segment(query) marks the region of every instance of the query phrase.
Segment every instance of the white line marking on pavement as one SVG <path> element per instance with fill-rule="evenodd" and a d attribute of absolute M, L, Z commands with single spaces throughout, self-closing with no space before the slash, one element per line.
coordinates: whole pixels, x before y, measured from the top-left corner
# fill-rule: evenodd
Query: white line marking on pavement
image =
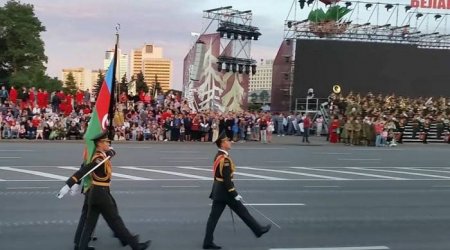
<path fill-rule="evenodd" d="M 129 175 L 117 173 L 115 173 L 113 171 L 112 176 L 117 177 L 133 180 L 152 180 L 148 178 L 146 178 L 135 176 Z M 80 168 L 70 167 L 59 167 L 59 168 L 63 169 L 74 170 L 76 171 Z"/>
<path fill-rule="evenodd" d="M 160 186 L 163 188 L 198 188 L 201 186 Z"/>
<path fill-rule="evenodd" d="M 134 167 L 121 167 L 122 169 L 126 169 L 143 171 L 159 173 L 171 175 L 186 177 L 195 179 L 204 180 L 212 180 L 212 176 L 211 178 L 202 176 L 187 174 L 180 173 L 171 171 L 167 171 L 150 169 L 146 169 Z"/>
<path fill-rule="evenodd" d="M 282 178 L 272 177 L 260 175 L 251 174 L 238 172 L 234 172 L 234 174 L 239 175 L 250 177 L 261 178 L 261 179 L 272 180 L 286 180 L 288 179 Z M 178 168 L 184 169 L 188 169 L 202 171 L 206 171 L 212 173 L 212 170 L 208 169 L 205 169 L 193 167 L 180 167 Z"/>
<path fill-rule="evenodd" d="M 242 203 L 243 205 L 256 206 L 306 206 L 305 204 L 301 203 Z M 211 206 L 212 206 L 212 204 L 208 204 Z"/>
<path fill-rule="evenodd" d="M 381 161 L 381 159 L 357 159 L 347 158 L 343 158 L 341 159 L 337 159 L 340 161 Z"/>
<path fill-rule="evenodd" d="M 196 161 L 188 160 L 168 160 L 165 162 L 172 163 L 192 163 Z"/>
<path fill-rule="evenodd" d="M 364 173 L 348 171 L 333 170 L 321 169 L 315 168 L 297 167 L 292 167 L 296 169 L 313 170 L 324 171 L 329 172 L 333 172 L 347 174 L 359 175 L 364 176 L 380 178 L 398 180 L 408 180 L 404 178 L 393 177 L 389 176 L 379 175 Z"/>
<path fill-rule="evenodd" d="M 397 168 L 400 169 L 412 170 L 423 171 L 428 172 L 443 173 L 450 173 L 450 171 L 438 170 L 423 169 L 417 168 L 400 167 Z"/>
<path fill-rule="evenodd" d="M 239 147 L 234 147 L 237 149 L 241 151 L 242 150 L 282 150 L 287 148 L 268 148 L 262 147 L 258 148 L 260 147 L 251 148 Z"/>
<path fill-rule="evenodd" d="M 14 150 L 12 149 L 8 150 L 4 150 L 0 149 L 0 152 L 32 152 L 35 150 Z"/>
<path fill-rule="evenodd" d="M 22 157 L 0 157 L 0 159 L 19 159 Z"/>
<path fill-rule="evenodd" d="M 255 170 L 271 172 L 288 174 L 299 175 L 311 177 L 334 180 L 349 180 L 349 179 L 334 177 L 321 175 L 311 174 L 298 172 L 279 170 L 266 169 L 260 168 L 244 167 L 240 167 L 238 168 L 244 169 Z"/>
<path fill-rule="evenodd" d="M 178 153 L 185 154 L 202 154 L 202 152 L 200 151 L 158 151 L 159 153 L 163 153 L 178 154 Z"/>
<path fill-rule="evenodd" d="M 163 157 L 158 159 L 165 160 L 207 160 L 212 158 L 204 157 Z"/>
<path fill-rule="evenodd" d="M 330 247 L 312 248 L 272 248 L 268 250 L 386 250 L 391 249 L 385 246 L 368 246 L 364 247 Z"/>
<path fill-rule="evenodd" d="M 443 185 L 440 186 L 438 185 L 434 186 L 431 187 L 435 188 L 450 188 L 450 187 L 448 184 L 447 186 Z"/>
<path fill-rule="evenodd" d="M 21 190 L 36 189 L 47 189 L 50 187 L 10 187 L 6 189 L 9 190 Z"/>
<path fill-rule="evenodd" d="M 120 149 L 124 148 L 129 149 L 150 149 L 154 147 L 149 146 L 133 146 L 123 147 L 119 146 L 118 148 Z"/>
<path fill-rule="evenodd" d="M 306 188 L 338 188 L 341 186 L 303 186 Z"/>
<path fill-rule="evenodd" d="M 352 167 L 348 167 L 346 168 L 352 169 L 365 170 L 372 171 L 385 172 L 392 173 L 403 174 L 419 176 L 437 178 L 446 179 L 450 179 L 450 177 L 439 176 L 435 175 L 431 175 L 412 172 L 399 171 L 385 170 L 372 169 L 366 168 Z"/>
<path fill-rule="evenodd" d="M 25 173 L 33 175 L 45 177 L 58 180 L 62 180 L 64 181 L 68 179 L 68 177 L 46 173 L 37 171 L 21 169 L 17 169 L 9 167 L 0 167 L 0 170 L 6 170 L 16 172 Z"/>
<path fill-rule="evenodd" d="M 353 153 L 336 153 L 338 152 L 334 153 L 330 152 L 328 153 L 319 153 L 317 154 L 326 155 L 350 155 Z"/>

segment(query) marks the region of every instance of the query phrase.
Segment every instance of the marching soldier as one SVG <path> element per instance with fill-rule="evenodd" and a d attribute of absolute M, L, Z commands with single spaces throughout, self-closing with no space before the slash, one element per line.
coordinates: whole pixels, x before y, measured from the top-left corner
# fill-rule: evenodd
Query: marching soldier
<path fill-rule="evenodd" d="M 114 233 L 119 238 L 121 242 L 127 243 L 133 250 L 143 250 L 149 248 L 150 240 L 140 244 L 138 240 L 138 235 L 133 236 L 125 226 L 121 217 L 120 217 L 116 203 L 110 192 L 110 185 L 112 173 L 112 166 L 110 160 L 106 158 L 115 156 L 115 151 L 110 148 L 110 141 L 107 137 L 107 133 L 102 133 L 93 139 L 96 145 L 96 151 L 90 164 L 86 165 L 79 170 L 71 177 L 66 181 L 66 185 L 60 190 L 58 197 L 62 197 L 69 192 L 70 188 L 74 185 L 87 173 L 97 165 L 103 163 L 91 173 L 92 179 L 92 185 L 89 192 L 88 201 L 88 208 L 86 220 L 83 228 L 78 246 L 78 250 L 87 250 L 89 241 L 98 219 L 99 215 L 101 214 Z"/>
<path fill-rule="evenodd" d="M 82 210 L 78 224 L 74 239 L 74 250 L 78 250 L 78 244 L 80 240 L 82 231 L 86 220 L 88 210 L 89 190 L 88 188 L 84 193 L 84 201 L 83 205 Z M 81 181 L 80 179 L 77 183 L 72 186 L 70 191 L 72 196 L 73 195 L 74 195 L 80 192 L 81 192 L 82 187 L 79 185 L 81 185 Z M 95 250 L 95 247 L 91 246 L 88 246 L 87 250 Z M 82 164 L 80 170 L 84 167 L 84 164 Z"/>
<path fill-rule="evenodd" d="M 261 226 L 250 214 L 241 201 L 242 200 L 242 196 L 238 194 L 233 182 L 233 175 L 236 167 L 230 157 L 228 152 L 231 148 L 231 143 L 223 131 L 215 143 L 219 149 L 219 151 L 215 157 L 213 173 L 214 175 L 214 181 L 210 197 L 213 201 L 211 211 L 207 223 L 206 232 L 203 243 L 203 249 L 220 249 L 222 248 L 213 242 L 213 234 L 218 221 L 223 211 L 227 205 L 239 216 L 258 238 L 269 231 L 272 225 Z"/>

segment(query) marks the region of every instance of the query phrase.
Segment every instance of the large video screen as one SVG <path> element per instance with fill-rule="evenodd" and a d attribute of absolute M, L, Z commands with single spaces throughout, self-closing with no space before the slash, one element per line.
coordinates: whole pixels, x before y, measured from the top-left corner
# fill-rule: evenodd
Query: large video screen
<path fill-rule="evenodd" d="M 332 91 L 333 85 L 337 84 L 341 86 L 343 93 L 346 94 L 350 91 L 363 94 L 370 92 L 374 94 L 392 94 L 414 97 L 431 97 L 450 96 L 450 51 L 438 49 L 423 49 L 413 45 L 372 43 L 360 42 L 313 40 L 298 40 L 296 48 L 293 99 L 306 97 L 309 88 L 314 88 L 315 97 L 322 98 L 327 98 Z"/>

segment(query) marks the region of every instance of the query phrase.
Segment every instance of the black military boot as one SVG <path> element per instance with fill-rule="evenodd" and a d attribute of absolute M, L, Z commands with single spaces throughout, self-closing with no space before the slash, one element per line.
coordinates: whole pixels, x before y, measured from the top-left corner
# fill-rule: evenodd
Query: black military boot
<path fill-rule="evenodd" d="M 257 234 L 256 237 L 259 238 L 264 234 L 268 232 L 271 228 L 271 224 L 268 224 L 268 225 L 261 227 L 260 233 Z"/>
<path fill-rule="evenodd" d="M 131 246 L 133 250 L 144 250 L 148 248 L 150 246 L 151 242 L 149 239 L 148 241 L 141 243 L 139 243 L 139 235 L 135 235 L 134 237 L 133 235 L 132 241 L 129 245 Z"/>
<path fill-rule="evenodd" d="M 151 244 L 151 241 L 149 240 L 143 243 L 138 243 L 138 248 L 135 250 L 144 250 L 148 248 Z"/>
<path fill-rule="evenodd" d="M 87 250 L 95 250 L 95 247 L 91 246 L 89 246 L 88 245 Z M 74 250 L 79 250 L 79 249 L 78 245 L 75 245 L 74 248 Z"/>
<path fill-rule="evenodd" d="M 216 244 L 212 242 L 212 243 L 207 244 L 203 244 L 203 249 L 220 249 L 223 247 L 216 245 Z"/>

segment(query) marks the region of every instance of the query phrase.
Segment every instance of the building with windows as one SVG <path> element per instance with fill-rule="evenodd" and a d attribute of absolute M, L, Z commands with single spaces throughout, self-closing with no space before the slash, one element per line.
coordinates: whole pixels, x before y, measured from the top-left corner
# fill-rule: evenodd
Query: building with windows
<path fill-rule="evenodd" d="M 62 69 L 62 76 L 61 80 L 63 81 L 63 86 L 65 86 L 65 83 L 69 74 L 72 73 L 73 76 L 77 86 L 77 88 L 84 90 L 89 87 L 89 83 L 86 83 L 86 71 L 84 68 L 80 67 L 81 68 L 70 68 Z"/>
<path fill-rule="evenodd" d="M 249 92 L 252 92 L 258 90 L 267 90 L 271 93 L 272 85 L 272 80 L 273 64 L 274 60 L 264 60 L 262 59 L 258 65 L 256 74 L 251 76 L 250 81 Z"/>
<path fill-rule="evenodd" d="M 163 48 L 155 46 L 151 44 L 146 44 L 141 48 L 132 50 L 131 54 L 130 69 L 131 74 L 136 78 L 136 75 L 142 72 L 144 76 L 145 81 L 151 90 L 153 88 L 156 81 L 160 83 L 161 91 L 166 91 L 172 88 L 172 78 L 173 64 L 171 60 L 163 57 Z"/>

